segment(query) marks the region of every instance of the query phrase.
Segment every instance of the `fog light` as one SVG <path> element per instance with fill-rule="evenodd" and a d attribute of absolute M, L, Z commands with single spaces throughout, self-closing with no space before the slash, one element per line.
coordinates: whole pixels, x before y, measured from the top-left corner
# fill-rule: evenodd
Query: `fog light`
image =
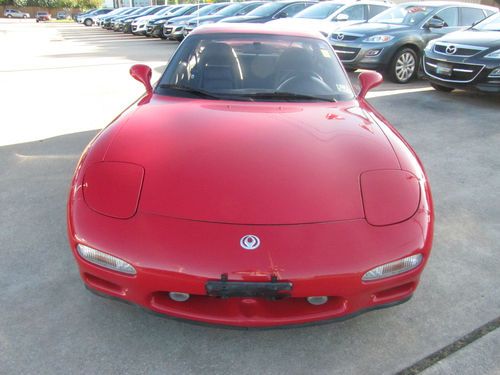
<path fill-rule="evenodd" d="M 315 305 L 320 305 L 324 304 L 328 301 L 328 297 L 326 296 L 310 296 L 312 297 L 307 297 L 307 300 L 310 304 Z"/>
<path fill-rule="evenodd" d="M 179 302 L 183 302 L 187 301 L 190 297 L 191 296 L 187 293 L 177 292 L 169 292 L 169 297 L 173 300 Z"/>
<path fill-rule="evenodd" d="M 422 254 L 417 254 L 402 259 L 379 266 L 365 273 L 361 280 L 366 281 L 370 281 L 384 278 L 400 274 L 411 270 L 417 267 L 421 263 L 423 258 Z"/>
<path fill-rule="evenodd" d="M 490 78 L 500 78 L 500 68 L 497 68 L 493 70 L 492 71 L 488 76 Z"/>
<path fill-rule="evenodd" d="M 77 250 L 80 256 L 91 263 L 110 269 L 120 272 L 135 275 L 136 271 L 134 267 L 128 263 L 120 259 L 84 245 L 78 243 Z"/>
<path fill-rule="evenodd" d="M 365 56 L 369 56 L 371 57 L 379 55 L 382 50 L 383 49 L 371 49 L 366 52 Z"/>

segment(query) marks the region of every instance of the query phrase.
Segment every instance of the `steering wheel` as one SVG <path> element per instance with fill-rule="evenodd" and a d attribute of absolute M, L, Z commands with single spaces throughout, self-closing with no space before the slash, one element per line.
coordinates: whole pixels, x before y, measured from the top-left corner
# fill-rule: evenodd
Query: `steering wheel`
<path fill-rule="evenodd" d="M 276 90 L 278 92 L 295 92 L 303 94 L 316 95 L 328 95 L 332 93 L 332 89 L 326 84 L 321 76 L 315 72 L 309 71 L 311 72 L 298 72 L 285 79 L 282 83 L 280 83 Z"/>

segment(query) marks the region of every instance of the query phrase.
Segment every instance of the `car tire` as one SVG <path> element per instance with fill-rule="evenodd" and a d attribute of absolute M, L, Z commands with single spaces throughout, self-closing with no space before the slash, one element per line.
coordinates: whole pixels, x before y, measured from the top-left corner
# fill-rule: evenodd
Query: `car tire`
<path fill-rule="evenodd" d="M 392 59 L 387 72 L 388 78 L 393 82 L 401 84 L 405 84 L 409 82 L 416 76 L 418 69 L 418 57 L 416 52 L 411 48 L 402 48 L 396 52 Z"/>
<path fill-rule="evenodd" d="M 26 19 L 28 17 L 25 15 L 24 14 L 23 19 Z"/>
<path fill-rule="evenodd" d="M 433 83 L 430 83 L 431 86 L 436 90 L 441 92 L 445 92 L 448 93 L 454 90 L 454 88 L 452 88 L 448 87 Z"/>
<path fill-rule="evenodd" d="M 88 18 L 86 20 L 85 18 L 84 25 L 88 27 L 91 26 L 92 26 L 92 20 Z"/>
<path fill-rule="evenodd" d="M 13 15 L 9 14 L 8 13 L 7 18 L 12 18 L 12 16 Z"/>

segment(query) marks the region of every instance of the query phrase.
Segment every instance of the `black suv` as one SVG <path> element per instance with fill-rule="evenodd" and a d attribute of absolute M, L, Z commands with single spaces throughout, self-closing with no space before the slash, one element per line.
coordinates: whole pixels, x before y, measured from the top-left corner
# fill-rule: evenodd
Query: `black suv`
<path fill-rule="evenodd" d="M 355 69 L 359 68 L 379 70 L 386 74 L 389 79 L 397 83 L 407 83 L 416 76 L 423 50 L 429 41 L 454 31 L 469 27 L 497 11 L 497 8 L 470 3 L 426 1 L 404 3 L 381 13 L 365 23 L 352 26 L 342 27 L 330 35 L 330 42 L 347 69 Z"/>
<path fill-rule="evenodd" d="M 423 68 L 426 76 L 436 90 L 448 92 L 455 88 L 468 89 L 473 89 L 486 92 L 500 93 L 500 13 L 497 13 L 469 29 L 449 34 L 443 37 L 430 42 L 424 52 Z"/>

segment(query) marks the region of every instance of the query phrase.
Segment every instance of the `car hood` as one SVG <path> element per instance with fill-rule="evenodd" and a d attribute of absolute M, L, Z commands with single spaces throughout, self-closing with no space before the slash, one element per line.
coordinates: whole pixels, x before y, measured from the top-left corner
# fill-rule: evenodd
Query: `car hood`
<path fill-rule="evenodd" d="M 365 35 L 373 35 L 382 32 L 386 33 L 396 31 L 406 30 L 410 28 L 410 26 L 404 25 L 388 24 L 384 23 L 366 22 L 368 23 L 357 24 L 352 26 L 342 27 L 339 30 L 345 33 L 353 33 Z"/>
<path fill-rule="evenodd" d="M 458 31 L 447 35 L 437 40 L 437 42 L 444 42 L 449 43 L 464 44 L 489 48 L 492 47 L 500 47 L 500 31 L 482 31 L 470 29 L 463 31 Z"/>
<path fill-rule="evenodd" d="M 283 18 L 271 21 L 270 24 L 273 25 L 278 25 L 309 26 L 313 26 L 318 25 L 318 28 L 325 25 L 326 24 L 330 22 L 328 21 L 327 21 L 319 19 L 297 18 L 290 17 L 288 18 Z"/>
<path fill-rule="evenodd" d="M 139 211 L 177 218 L 210 222 L 242 224 L 287 224 L 314 223 L 363 218 L 364 214 L 360 188 L 360 175 L 363 171 L 381 169 L 399 169 L 399 163 L 389 142 L 380 128 L 371 121 L 369 114 L 354 101 L 339 103 L 257 103 L 176 98 L 155 95 L 149 104 L 139 105 L 116 135 L 103 160 L 129 162 L 144 166 L 145 174 L 139 206 Z"/>
<path fill-rule="evenodd" d="M 259 22 L 259 21 L 268 19 L 268 17 L 250 16 L 232 16 L 234 17 L 229 17 L 223 20 L 223 22 L 238 23 L 242 23 L 249 22 L 253 23 L 254 22 Z"/>

